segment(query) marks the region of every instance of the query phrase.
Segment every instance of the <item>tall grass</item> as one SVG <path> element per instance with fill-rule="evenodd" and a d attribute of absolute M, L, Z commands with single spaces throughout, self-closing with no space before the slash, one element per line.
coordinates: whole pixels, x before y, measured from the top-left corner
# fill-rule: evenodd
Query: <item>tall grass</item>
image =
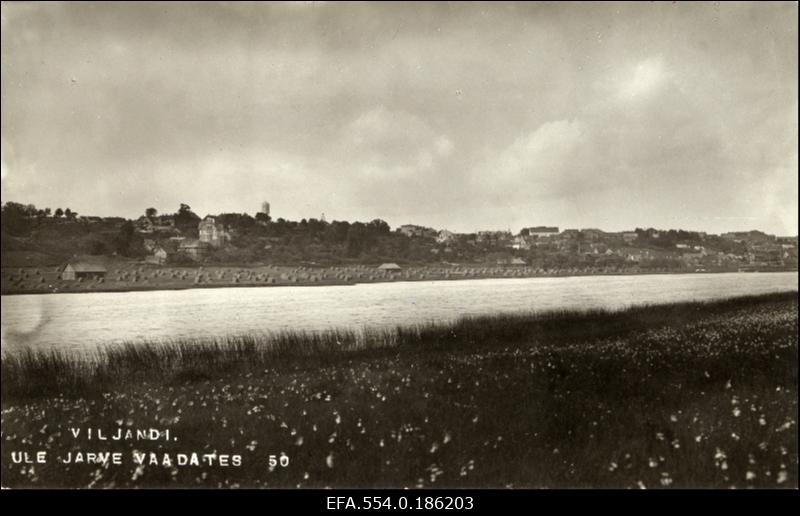
<path fill-rule="evenodd" d="M 166 428 L 179 440 L 152 442 L 133 440 L 87 442 L 86 450 L 113 451 L 129 456 L 120 466 L 70 463 L 22 464 L 3 459 L 2 480 L 6 487 L 252 487 L 682 487 L 797 487 L 797 293 L 790 293 L 703 303 L 685 303 L 624 309 L 466 317 L 454 322 L 365 331 L 295 332 L 113 346 L 82 360 L 73 355 L 33 351 L 3 357 L 3 450 L 42 450 L 55 457 L 83 447 L 67 429 L 75 427 L 104 429 Z M 149 465 L 143 468 L 130 459 L 134 450 L 158 455 L 209 451 L 243 456 L 240 468 Z M 285 453 L 292 463 L 286 468 L 267 469 L 269 455 Z"/>
<path fill-rule="evenodd" d="M 622 309 L 563 310 L 462 317 L 453 322 L 420 324 L 389 329 L 336 329 L 320 332 L 289 330 L 271 333 L 239 335 L 210 339 L 181 338 L 172 340 L 109 345 L 87 355 L 49 350 L 30 349 L 2 353 L 2 400 L 56 396 L 86 396 L 114 389 L 127 383 L 140 381 L 175 382 L 212 380 L 232 372 L 261 370 L 267 367 L 316 367 L 329 364 L 343 357 L 422 352 L 525 343 L 554 345 L 563 342 L 590 341 L 678 322 L 685 322 L 761 302 L 797 299 L 797 292 L 790 292 L 703 302 L 688 302 L 640 306 Z"/>

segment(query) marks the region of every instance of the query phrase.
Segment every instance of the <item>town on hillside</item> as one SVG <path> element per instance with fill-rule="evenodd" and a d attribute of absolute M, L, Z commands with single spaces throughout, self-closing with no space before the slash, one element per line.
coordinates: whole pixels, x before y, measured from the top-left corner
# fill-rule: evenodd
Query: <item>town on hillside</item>
<path fill-rule="evenodd" d="M 530 226 L 516 232 L 491 230 L 461 233 L 409 224 L 393 229 L 380 218 L 368 222 L 326 221 L 324 216 L 294 221 L 271 217 L 269 203 L 264 202 L 254 217 L 245 213 L 225 213 L 200 217 L 185 203 L 175 213 L 163 214 L 150 207 L 134 220 L 117 217 L 82 216 L 68 208 L 54 210 L 6 201 L 2 208 L 3 292 L 37 290 L 53 283 L 42 275 L 31 284 L 29 268 L 56 271 L 57 280 L 78 280 L 82 275 L 104 280 L 110 268 L 127 268 L 140 272 L 152 268 L 176 268 L 173 277 L 198 279 L 183 269 L 212 268 L 237 268 L 283 267 L 289 272 L 273 274 L 275 281 L 299 282 L 313 277 L 324 281 L 324 275 L 300 274 L 298 270 L 331 269 L 345 272 L 331 274 L 329 280 L 377 280 L 401 277 L 405 269 L 409 278 L 497 276 L 502 275 L 593 274 L 789 270 L 797 269 L 797 236 L 775 236 L 756 230 L 715 234 L 677 229 L 634 228 L 628 231 L 609 232 L 594 228 L 564 229 L 553 226 Z M 251 273 L 231 272 L 228 281 L 261 278 L 268 282 L 269 273 Z M 422 272 L 410 271 L 441 270 L 440 275 Z"/>

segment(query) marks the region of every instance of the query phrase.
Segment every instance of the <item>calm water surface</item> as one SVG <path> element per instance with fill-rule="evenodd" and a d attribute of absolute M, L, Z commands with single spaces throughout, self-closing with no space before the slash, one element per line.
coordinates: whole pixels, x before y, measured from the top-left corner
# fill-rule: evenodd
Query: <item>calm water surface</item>
<path fill-rule="evenodd" d="M 737 295 L 798 290 L 798 272 L 750 273 L 600 276 L 379 283 L 344 286 L 225 288 L 173 291 L 24 295 L 2 296 L 2 351 L 12 351 L 24 346 L 82 350 L 128 341 L 156 340 L 180 337 L 209 337 L 286 329 L 322 330 L 334 327 L 354 328 L 391 326 L 431 321 L 447 321 L 465 315 L 571 308 L 616 308 L 638 304 L 722 298 Z"/>

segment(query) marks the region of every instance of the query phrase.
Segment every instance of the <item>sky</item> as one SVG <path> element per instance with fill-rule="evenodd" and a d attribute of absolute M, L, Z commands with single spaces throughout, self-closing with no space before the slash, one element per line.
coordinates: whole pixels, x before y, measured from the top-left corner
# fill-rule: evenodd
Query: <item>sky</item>
<path fill-rule="evenodd" d="M 546 225 L 614 231 L 643 227 L 721 232 L 756 229 L 779 235 L 798 234 L 798 4 L 794 2 L 488 3 L 328 3 L 324 2 L 228 3 L 46 3 L 2 2 L 2 199 L 45 207 L 68 207 L 84 215 L 139 217 L 149 206 L 169 214 L 186 202 L 199 214 L 229 212 L 255 214 L 267 200 L 274 219 L 385 220 L 393 227 L 409 223 L 464 232 Z"/>

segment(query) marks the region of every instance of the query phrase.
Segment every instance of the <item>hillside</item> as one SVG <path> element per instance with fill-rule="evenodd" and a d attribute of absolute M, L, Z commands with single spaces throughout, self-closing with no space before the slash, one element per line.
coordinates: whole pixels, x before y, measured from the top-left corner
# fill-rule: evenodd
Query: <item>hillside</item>
<path fill-rule="evenodd" d="M 784 269 L 797 268 L 797 237 L 780 238 L 757 231 L 713 235 L 681 230 L 638 229 L 626 232 L 608 232 L 597 229 L 524 228 L 516 235 L 506 231 L 480 231 L 460 234 L 413 225 L 404 225 L 394 229 L 381 219 L 364 222 L 271 219 L 264 214 L 226 213 L 200 218 L 184 203 L 175 214 L 156 215 L 155 210 L 133 221 L 120 218 L 80 217 L 73 213 L 69 218 L 52 216 L 34 206 L 8 203 L 3 206 L 2 230 L 0 246 L 3 267 L 42 267 L 59 265 L 76 256 L 114 257 L 125 260 L 142 260 L 163 248 L 166 265 L 192 267 L 205 264 L 243 267 L 269 265 L 299 267 L 374 265 L 390 262 L 406 266 L 466 265 L 471 266 L 526 266 L 536 270 L 603 273 L 735 270 L 743 268 Z M 197 240 L 204 223 L 216 240 L 193 255 L 183 251 L 180 245 Z"/>

